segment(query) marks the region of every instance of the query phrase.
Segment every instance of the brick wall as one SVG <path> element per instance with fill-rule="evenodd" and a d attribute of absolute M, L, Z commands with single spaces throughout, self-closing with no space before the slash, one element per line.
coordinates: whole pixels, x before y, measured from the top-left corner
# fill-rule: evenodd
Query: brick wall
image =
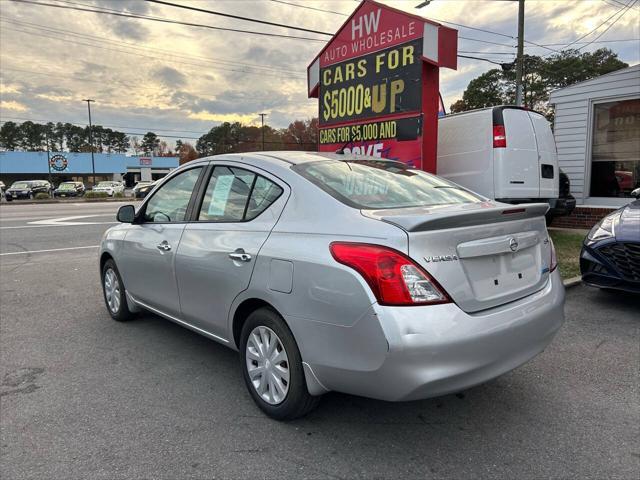
<path fill-rule="evenodd" d="M 567 216 L 557 217 L 553 219 L 551 226 L 556 227 L 571 228 L 588 229 L 605 216 L 615 210 L 617 208 L 596 208 L 580 206 L 577 206 L 574 210 L 571 215 Z"/>

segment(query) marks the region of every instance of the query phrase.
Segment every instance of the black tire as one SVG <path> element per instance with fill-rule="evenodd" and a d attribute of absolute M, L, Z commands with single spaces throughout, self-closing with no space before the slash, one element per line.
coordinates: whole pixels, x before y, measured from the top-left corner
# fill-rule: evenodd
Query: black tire
<path fill-rule="evenodd" d="M 34 198 L 34 196 L 32 192 L 31 191 L 28 195 L 29 200 L 33 200 Z"/>
<path fill-rule="evenodd" d="M 129 309 L 125 292 L 124 284 L 115 263 L 111 258 L 105 262 L 102 270 L 101 281 L 103 292 L 103 296 L 107 310 L 112 318 L 117 321 L 127 321 L 132 319 L 134 315 Z M 113 272 L 118 283 L 119 288 L 117 292 L 111 290 L 111 295 L 117 295 L 119 299 L 117 308 L 114 309 L 114 304 L 110 304 L 108 297 L 107 286 L 107 275 L 109 271 Z"/>
<path fill-rule="evenodd" d="M 13 200 L 11 196 L 5 196 L 5 198 L 7 202 L 11 202 Z"/>
<path fill-rule="evenodd" d="M 274 310 L 267 308 L 260 308 L 249 315 L 242 328 L 239 347 L 242 372 L 249 393 L 259 408 L 270 417 L 277 420 L 291 420 L 304 416 L 316 407 L 320 401 L 320 397 L 310 395 L 307 389 L 300 353 L 294 338 L 291 332 L 282 318 Z M 276 405 L 268 403 L 259 395 L 250 378 L 247 365 L 247 345 L 251 332 L 258 327 L 266 327 L 274 332 L 280 340 L 288 359 L 289 378 L 288 390 L 284 399 Z"/>

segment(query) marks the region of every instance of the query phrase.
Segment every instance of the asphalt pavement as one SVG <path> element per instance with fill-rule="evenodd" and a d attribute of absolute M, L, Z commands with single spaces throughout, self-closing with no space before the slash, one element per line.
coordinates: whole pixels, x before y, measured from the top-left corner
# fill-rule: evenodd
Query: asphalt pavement
<path fill-rule="evenodd" d="M 548 349 L 526 365 L 491 382 L 456 395 L 408 403 L 389 403 L 334 393 L 325 395 L 319 408 L 303 419 L 283 424 L 269 419 L 258 410 L 244 388 L 237 353 L 150 313 L 126 324 L 110 320 L 101 295 L 97 264 L 97 247 L 102 233 L 112 223 L 119 204 L 82 204 L 72 205 L 0 205 L 0 477 L 4 479 L 45 479 L 364 478 L 594 478 L 636 479 L 640 477 L 640 302 L 631 295 L 611 294 L 579 285 L 567 291 L 566 323 Z"/>

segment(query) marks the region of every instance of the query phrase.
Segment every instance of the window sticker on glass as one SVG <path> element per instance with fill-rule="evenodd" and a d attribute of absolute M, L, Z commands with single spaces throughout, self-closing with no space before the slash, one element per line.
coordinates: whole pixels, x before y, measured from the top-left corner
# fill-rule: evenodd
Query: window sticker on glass
<path fill-rule="evenodd" d="M 222 175 L 217 178 L 208 211 L 208 216 L 222 216 L 224 215 L 229 196 L 234 179 L 234 175 Z"/>

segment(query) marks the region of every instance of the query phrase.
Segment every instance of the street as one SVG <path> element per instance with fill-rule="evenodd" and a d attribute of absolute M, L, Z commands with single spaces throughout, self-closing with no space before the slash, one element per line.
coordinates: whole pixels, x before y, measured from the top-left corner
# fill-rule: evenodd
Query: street
<path fill-rule="evenodd" d="M 1 473 L 3 479 L 232 478 L 638 478 L 640 471 L 640 400 L 639 396 L 640 334 L 640 301 L 630 295 L 608 293 L 580 285 L 567 291 L 566 323 L 548 349 L 526 365 L 495 380 L 459 394 L 409 403 L 389 403 L 334 393 L 325 395 L 319 408 L 305 418 L 287 423 L 272 421 L 259 411 L 245 390 L 237 353 L 155 315 L 143 314 L 129 324 L 112 321 L 105 308 L 98 275 L 97 248 L 103 232 L 114 223 L 119 203 L 24 205 L 0 205 L 0 379 Z"/>

